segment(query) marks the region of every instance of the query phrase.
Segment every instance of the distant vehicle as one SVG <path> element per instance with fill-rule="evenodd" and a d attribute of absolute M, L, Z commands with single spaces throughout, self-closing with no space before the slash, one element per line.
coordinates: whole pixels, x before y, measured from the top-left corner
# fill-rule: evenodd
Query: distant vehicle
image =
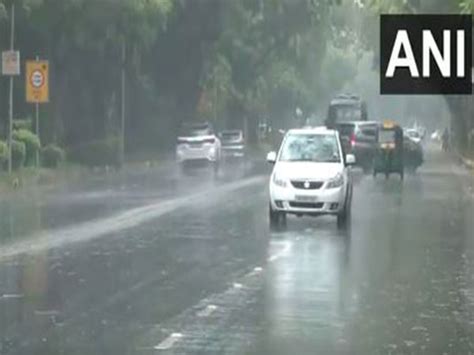
<path fill-rule="evenodd" d="M 431 135 L 431 139 L 435 141 L 439 141 L 441 140 L 441 136 L 442 134 L 440 130 L 435 130 Z"/>
<path fill-rule="evenodd" d="M 369 173 L 372 169 L 373 161 L 377 147 L 377 140 L 378 122 L 361 121 L 355 121 L 353 122 L 343 122 L 335 124 L 335 128 L 339 133 L 345 154 L 350 153 L 355 155 L 358 166 L 362 167 L 365 173 Z"/>
<path fill-rule="evenodd" d="M 388 180 L 390 173 L 398 173 L 402 181 L 404 178 L 404 147 L 403 130 L 397 123 L 388 120 L 381 124 L 378 131 L 378 148 L 374 159 L 373 172 L 374 179 L 378 173 L 383 173 Z"/>
<path fill-rule="evenodd" d="M 367 105 L 359 96 L 350 94 L 341 94 L 336 97 L 330 102 L 328 110 L 328 115 L 325 123 L 327 127 L 333 129 L 336 123 L 354 121 L 367 121 L 368 119 Z"/>
<path fill-rule="evenodd" d="M 270 191 L 269 214 L 271 226 L 277 226 L 281 223 L 285 223 L 287 214 L 306 215 L 337 215 L 337 222 L 340 227 L 345 225 L 350 214 L 352 195 L 352 179 L 349 166 L 355 164 L 355 158 L 353 154 L 344 155 L 338 131 L 321 128 L 294 129 L 287 132 L 278 153 L 270 152 L 267 156 L 267 161 L 274 164 L 269 185 Z"/>
<path fill-rule="evenodd" d="M 405 136 L 407 137 L 416 143 L 419 144 L 422 142 L 422 136 L 418 130 L 416 129 L 406 129 L 404 132 Z"/>
<path fill-rule="evenodd" d="M 221 156 L 221 143 L 219 139 L 215 134 L 212 125 L 206 121 L 202 123 L 194 123 L 184 124 L 177 139 L 176 154 L 177 161 L 180 163 L 191 161 L 207 161 L 217 166 Z"/>
<path fill-rule="evenodd" d="M 245 143 L 243 132 L 242 130 L 223 130 L 219 135 L 221 143 L 222 154 L 224 158 L 241 158 L 245 157 L 245 152 L 246 148 Z"/>
<path fill-rule="evenodd" d="M 404 165 L 409 172 L 415 172 L 417 168 L 423 164 L 424 160 L 423 148 L 421 143 L 418 143 L 414 140 L 408 137 L 403 141 L 404 147 Z"/>

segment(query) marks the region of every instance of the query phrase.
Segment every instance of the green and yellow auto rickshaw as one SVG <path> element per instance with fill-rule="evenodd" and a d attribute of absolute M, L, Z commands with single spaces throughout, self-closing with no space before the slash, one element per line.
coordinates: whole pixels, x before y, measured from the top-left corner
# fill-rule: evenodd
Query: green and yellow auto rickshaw
<path fill-rule="evenodd" d="M 402 128 L 399 125 L 392 121 L 385 121 L 379 127 L 377 137 L 377 146 L 373 164 L 373 175 L 375 178 L 378 173 L 384 173 L 387 179 L 391 173 L 398 173 L 403 181 L 404 175 L 404 155 L 403 132 Z"/>

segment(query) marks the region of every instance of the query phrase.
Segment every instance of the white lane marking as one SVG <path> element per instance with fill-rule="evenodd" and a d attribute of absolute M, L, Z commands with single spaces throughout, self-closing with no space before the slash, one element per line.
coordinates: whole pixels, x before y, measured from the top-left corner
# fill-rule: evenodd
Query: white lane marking
<path fill-rule="evenodd" d="M 215 305 L 211 305 L 213 304 L 209 305 L 201 311 L 197 312 L 197 316 L 200 317 L 209 317 L 218 307 Z"/>
<path fill-rule="evenodd" d="M 282 243 L 284 244 L 284 246 L 282 250 L 272 255 L 268 258 L 268 262 L 273 262 L 287 255 L 289 251 L 291 248 L 291 242 L 287 241 Z"/>
<path fill-rule="evenodd" d="M 0 298 L 5 299 L 17 299 L 22 298 L 25 296 L 22 294 L 3 294 Z"/>
<path fill-rule="evenodd" d="M 263 271 L 263 268 L 261 267 L 255 267 L 252 271 L 248 272 L 245 276 L 247 277 L 251 277 L 259 274 Z"/>
<path fill-rule="evenodd" d="M 61 313 L 57 310 L 35 310 L 34 313 L 35 315 L 40 316 L 56 316 L 60 314 Z"/>
<path fill-rule="evenodd" d="M 234 282 L 233 287 L 237 289 L 241 289 L 243 286 L 243 285 L 239 283 L 235 283 Z"/>
<path fill-rule="evenodd" d="M 73 243 L 83 242 L 98 238 L 111 233 L 131 228 L 153 219 L 175 211 L 181 208 L 203 200 L 209 201 L 210 192 L 212 192 L 212 198 L 217 199 L 225 197 L 227 193 L 257 184 L 265 180 L 265 176 L 258 176 L 242 180 L 203 190 L 194 194 L 157 202 L 144 206 L 131 209 L 106 218 L 87 222 L 72 226 L 53 230 L 48 230 L 35 234 L 27 236 L 20 241 L 4 246 L 0 250 L 0 259 L 6 258 L 20 254 L 29 253 L 60 247 Z"/>
<path fill-rule="evenodd" d="M 183 334 L 179 333 L 173 333 L 170 335 L 157 345 L 153 347 L 153 349 L 158 350 L 165 350 L 169 349 L 178 341 L 182 338 L 183 338 Z"/>

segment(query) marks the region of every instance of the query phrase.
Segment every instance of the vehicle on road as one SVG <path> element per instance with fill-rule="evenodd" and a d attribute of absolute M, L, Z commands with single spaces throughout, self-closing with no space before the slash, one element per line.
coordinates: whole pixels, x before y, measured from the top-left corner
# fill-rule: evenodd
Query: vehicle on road
<path fill-rule="evenodd" d="M 442 134 L 440 130 L 438 129 L 434 131 L 433 131 L 431 135 L 431 140 L 438 142 L 441 140 L 441 136 Z"/>
<path fill-rule="evenodd" d="M 406 169 L 410 172 L 414 173 L 417 169 L 419 167 L 423 164 L 424 158 L 423 147 L 421 143 L 418 143 L 414 140 L 407 136 L 406 136 L 403 143 L 404 147 L 404 165 Z"/>
<path fill-rule="evenodd" d="M 404 131 L 404 135 L 416 143 L 420 144 L 422 141 L 422 136 L 418 130 L 413 128 L 411 129 L 405 129 Z"/>
<path fill-rule="evenodd" d="M 242 130 L 223 130 L 219 135 L 221 142 L 221 146 L 222 154 L 223 158 L 244 158 L 246 154 L 246 148 L 244 136 Z"/>
<path fill-rule="evenodd" d="M 211 124 L 207 122 L 201 123 L 192 123 L 184 124 L 177 139 L 176 154 L 177 161 L 180 163 L 184 163 L 192 161 L 203 161 L 212 163 L 216 167 L 220 160 L 221 156 L 221 143 L 219 138 L 217 137 Z"/>
<path fill-rule="evenodd" d="M 367 105 L 359 96 L 351 94 L 341 94 L 336 97 L 330 102 L 328 110 L 328 115 L 325 124 L 328 128 L 334 129 L 336 124 L 341 122 L 358 121 L 367 121 L 368 119 Z"/>
<path fill-rule="evenodd" d="M 403 181 L 404 175 L 404 155 L 403 132 L 402 128 L 399 125 L 392 121 L 386 121 L 380 125 L 378 132 L 378 147 L 375 155 L 373 169 L 373 176 L 376 177 L 378 173 L 384 173 L 387 179 L 391 173 L 398 173 Z"/>
<path fill-rule="evenodd" d="M 349 153 L 355 156 L 358 166 L 362 167 L 365 173 L 369 173 L 372 169 L 374 156 L 377 149 L 377 139 L 378 123 L 376 122 L 362 121 L 356 121 L 352 122 L 342 122 L 335 125 L 336 129 L 339 133 L 345 155 Z"/>
<path fill-rule="evenodd" d="M 323 127 L 318 128 L 294 129 L 287 132 L 278 152 L 270 152 L 267 156 L 267 161 L 274 164 L 269 185 L 270 194 L 269 211 L 270 222 L 271 226 L 277 226 L 285 223 L 287 214 L 316 216 L 321 215 L 336 215 L 338 226 L 344 226 L 350 215 L 352 195 L 352 179 L 349 167 L 355 163 L 355 157 L 351 154 L 344 155 L 338 131 Z"/>

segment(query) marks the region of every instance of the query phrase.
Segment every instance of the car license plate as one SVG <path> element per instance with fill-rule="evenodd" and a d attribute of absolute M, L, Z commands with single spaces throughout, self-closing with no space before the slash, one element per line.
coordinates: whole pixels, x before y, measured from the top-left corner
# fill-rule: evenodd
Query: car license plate
<path fill-rule="evenodd" d="M 295 200 L 301 202 L 315 202 L 317 201 L 317 197 L 313 196 L 301 195 L 295 195 Z"/>

